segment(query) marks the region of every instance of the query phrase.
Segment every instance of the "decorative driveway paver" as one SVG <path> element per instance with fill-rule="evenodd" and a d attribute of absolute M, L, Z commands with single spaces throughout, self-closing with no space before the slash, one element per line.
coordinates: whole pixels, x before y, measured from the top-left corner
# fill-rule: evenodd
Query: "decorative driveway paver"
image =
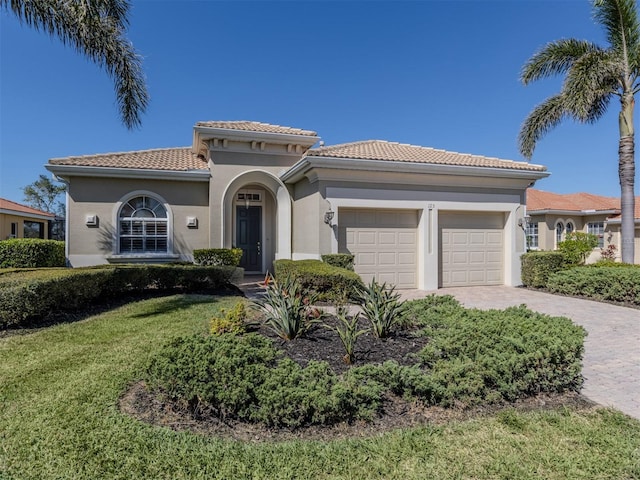
<path fill-rule="evenodd" d="M 532 310 L 551 315 L 568 317 L 586 329 L 588 333 L 585 343 L 585 352 L 583 362 L 583 373 L 585 380 L 582 392 L 586 397 L 602 405 L 613 407 L 633 417 L 640 419 L 640 310 L 586 300 L 560 296 L 519 288 L 500 286 L 446 288 L 431 292 L 416 290 L 401 291 L 404 299 L 421 298 L 430 293 L 455 296 L 465 307 L 485 309 L 498 309 L 525 304 Z"/>

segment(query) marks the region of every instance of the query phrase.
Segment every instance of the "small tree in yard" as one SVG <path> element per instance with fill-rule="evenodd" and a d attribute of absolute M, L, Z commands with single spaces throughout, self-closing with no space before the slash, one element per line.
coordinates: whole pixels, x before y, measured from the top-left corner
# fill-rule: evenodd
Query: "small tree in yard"
<path fill-rule="evenodd" d="M 566 235 L 566 239 L 558 244 L 558 248 L 562 253 L 568 265 L 577 265 L 584 264 L 588 255 L 598 246 L 598 237 L 595 235 L 582 232 L 571 232 Z"/>

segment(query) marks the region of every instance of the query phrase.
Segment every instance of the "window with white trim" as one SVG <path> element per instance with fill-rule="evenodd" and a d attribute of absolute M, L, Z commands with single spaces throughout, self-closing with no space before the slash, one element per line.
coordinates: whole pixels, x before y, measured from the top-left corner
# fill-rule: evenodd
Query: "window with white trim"
<path fill-rule="evenodd" d="M 565 233 L 568 234 L 572 233 L 575 229 L 575 227 L 572 221 L 568 221 L 566 224 L 565 229 Z"/>
<path fill-rule="evenodd" d="M 130 199 L 122 205 L 118 215 L 119 253 L 168 253 L 168 220 L 167 211 L 163 204 L 151 196 L 141 195 Z"/>
<path fill-rule="evenodd" d="M 539 240 L 538 229 L 538 222 L 530 222 L 526 224 L 525 232 L 527 243 L 527 249 L 536 249 L 539 247 L 538 238 Z"/>
<path fill-rule="evenodd" d="M 587 233 L 595 235 L 598 237 L 598 248 L 604 248 L 604 222 L 589 222 L 588 224 Z"/>

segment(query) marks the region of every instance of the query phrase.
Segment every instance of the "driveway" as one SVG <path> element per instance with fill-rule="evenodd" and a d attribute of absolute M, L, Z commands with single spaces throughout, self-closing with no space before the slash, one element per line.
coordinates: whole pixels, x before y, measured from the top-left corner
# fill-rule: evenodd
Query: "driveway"
<path fill-rule="evenodd" d="M 583 362 L 583 373 L 585 380 L 582 392 L 586 397 L 602 405 L 612 407 L 640 420 L 640 310 L 586 300 L 564 297 L 526 289 L 501 286 L 463 287 L 442 289 L 432 292 L 416 290 L 401 291 L 404 299 L 417 299 L 431 293 L 452 295 L 466 307 L 485 309 L 498 309 L 525 304 L 532 310 L 555 316 L 563 316 L 571 318 L 575 323 L 584 327 L 588 333 L 585 343 L 585 352 Z"/>

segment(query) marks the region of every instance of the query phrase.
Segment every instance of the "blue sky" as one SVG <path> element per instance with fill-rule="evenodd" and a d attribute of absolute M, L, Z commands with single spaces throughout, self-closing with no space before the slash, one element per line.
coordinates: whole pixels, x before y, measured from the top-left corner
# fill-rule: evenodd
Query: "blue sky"
<path fill-rule="evenodd" d="M 559 89 L 560 78 L 525 87 L 517 80 L 524 61 L 545 43 L 565 37 L 585 38 L 604 44 L 604 35 L 592 19 L 589 0 L 363 1 L 243 1 L 133 0 L 129 37 L 142 57 L 152 100 L 140 130 L 128 131 L 119 120 L 111 81 L 104 72 L 61 42 L 19 24 L 9 13 L 0 12 L 0 196 L 22 202 L 22 187 L 36 180 L 49 158 L 77 155 L 190 145 L 194 122 L 210 120 L 252 120 L 318 131 L 327 145 L 369 139 L 381 139 L 521 161 L 516 139 L 522 121 L 535 105 Z M 606 117 L 593 126 L 564 123 L 541 141 L 531 161 L 546 165 L 553 175 L 537 183 L 537 188 L 560 193 L 584 191 L 609 196 L 619 196 L 617 172 L 617 101 L 613 102 Z"/>

